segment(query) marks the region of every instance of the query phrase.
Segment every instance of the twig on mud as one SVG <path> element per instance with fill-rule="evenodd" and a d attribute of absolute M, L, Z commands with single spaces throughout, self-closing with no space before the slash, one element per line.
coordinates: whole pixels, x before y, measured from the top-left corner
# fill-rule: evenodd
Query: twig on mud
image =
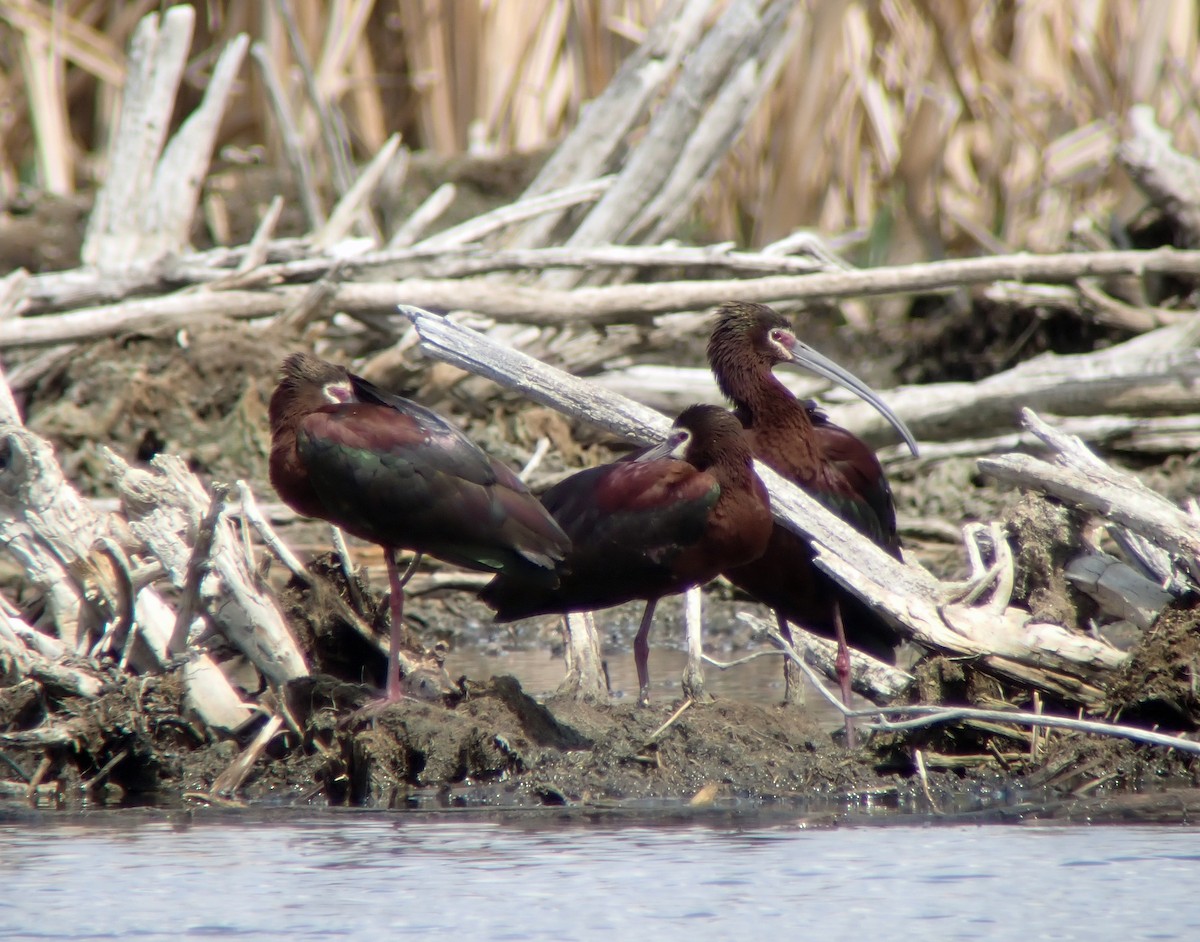
<path fill-rule="evenodd" d="M 913 749 L 913 756 L 922 790 L 932 810 L 936 814 L 941 814 L 941 812 L 931 790 L 923 750 L 919 749 Z"/>
<path fill-rule="evenodd" d="M 89 791 L 104 781 L 114 768 L 129 756 L 130 750 L 126 747 L 112 757 L 91 777 L 81 780 L 79 784 L 79 789 L 84 792 Z"/>
<path fill-rule="evenodd" d="M 598 199 L 609 190 L 615 180 L 613 176 L 606 176 L 562 188 L 546 194 L 526 199 L 501 207 L 434 235 L 417 244 L 416 248 L 425 250 L 439 249 L 476 242 L 498 230 L 525 220 Z"/>
<path fill-rule="evenodd" d="M 299 560 L 286 545 L 263 514 L 247 482 L 239 479 L 236 484 L 241 500 L 242 514 L 258 534 L 266 547 L 296 576 L 306 581 L 311 581 L 311 576 Z"/>
<path fill-rule="evenodd" d="M 443 215 L 453 202 L 457 195 L 457 187 L 452 183 L 443 183 L 428 196 L 394 233 L 386 245 L 387 250 L 406 249 L 417 241 L 421 235 Z"/>
<path fill-rule="evenodd" d="M 704 661 L 720 670 L 725 671 L 763 657 L 772 657 L 787 656 L 783 650 L 760 650 L 731 661 L 720 661 L 707 654 L 702 655 Z"/>
<path fill-rule="evenodd" d="M 1200 755 L 1200 742 L 1123 725 L 1018 711 L 989 710 L 965 707 L 951 707 L 914 705 L 876 708 L 851 712 L 854 718 L 876 718 L 877 722 L 869 724 L 864 728 L 877 731 L 899 732 L 966 719 L 984 720 L 1023 726 L 1065 729 L 1092 734 L 1126 739 Z M 887 717 L 916 714 L 912 719 L 895 721 Z"/>
<path fill-rule="evenodd" d="M 285 205 L 282 196 L 276 195 L 261 219 L 241 260 L 235 269 L 226 276 L 203 286 L 210 290 L 220 290 L 238 287 L 246 283 L 254 277 L 252 273 L 267 262 L 270 242 Z"/>
<path fill-rule="evenodd" d="M 343 531 L 334 524 L 330 524 L 331 541 L 338 556 L 341 569 L 346 582 L 348 592 L 355 608 L 362 613 L 366 611 L 363 597 L 359 587 L 353 563 Z"/>
<path fill-rule="evenodd" d="M 647 737 L 643 744 L 643 748 L 647 748 L 657 743 L 661 738 L 682 715 L 685 712 L 697 702 L 689 697 L 672 714 L 665 722 Z"/>
<path fill-rule="evenodd" d="M 222 797 L 232 797 L 241 786 L 256 761 L 263 753 L 271 740 L 283 725 L 284 719 L 280 714 L 271 716 L 251 741 L 228 768 L 223 771 L 214 781 L 210 790 L 211 795 Z"/>
<path fill-rule="evenodd" d="M 548 437 L 543 436 L 538 439 L 534 450 L 529 459 L 518 473 L 518 478 L 523 482 L 528 482 L 529 478 L 539 465 L 550 449 L 550 441 Z"/>
<path fill-rule="evenodd" d="M 396 133 L 389 137 L 335 206 L 328 219 L 320 229 L 312 235 L 314 246 L 320 249 L 329 247 L 344 237 L 359 218 L 369 218 L 369 208 L 368 204 L 400 146 L 400 135 Z"/>
<path fill-rule="evenodd" d="M 843 703 L 840 696 L 827 687 L 810 664 L 796 652 L 795 648 L 784 639 L 777 629 L 766 621 L 744 613 L 738 613 L 738 618 L 758 625 L 771 642 L 777 645 L 786 658 L 794 662 L 821 696 L 844 716 L 852 716 L 857 715 L 847 705 Z M 851 651 L 851 660 L 861 652 Z"/>

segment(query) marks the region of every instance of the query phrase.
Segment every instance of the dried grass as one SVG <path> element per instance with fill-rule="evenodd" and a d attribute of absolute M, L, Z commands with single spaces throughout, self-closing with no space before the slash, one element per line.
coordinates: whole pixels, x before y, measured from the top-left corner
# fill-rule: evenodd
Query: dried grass
<path fill-rule="evenodd" d="M 714 236 L 760 245 L 800 227 L 868 233 L 874 258 L 892 261 L 1001 248 L 1060 249 L 1081 216 L 1102 220 L 1135 197 L 1112 161 L 1122 117 L 1133 103 L 1148 102 L 1184 152 L 1199 151 L 1200 0 L 1098 0 L 1068 5 L 1055 0 L 977 3 L 960 0 L 814 1 L 807 5 L 805 36 L 704 200 L 701 213 Z M 409 146 L 447 154 L 528 151 L 552 146 L 609 78 L 664 4 L 660 0 L 273 0 L 257 5 L 210 0 L 201 6 L 189 82 L 198 97 L 221 43 L 240 30 L 261 41 L 285 81 L 305 144 L 316 156 L 324 153 L 319 118 L 279 11 L 285 1 L 293 14 L 319 99 L 341 110 L 356 159 L 369 158 L 398 129 Z M 0 0 L 0 96 L 10 104 L 0 115 L 0 197 L 25 181 L 61 193 L 88 186 L 111 127 L 128 40 L 138 16 L 159 6 L 154 2 Z M 267 161 L 285 164 L 274 117 L 256 70 L 249 66 L 223 130 L 223 144 L 267 146 Z M 318 166 L 319 178 L 333 178 L 328 166 Z"/>

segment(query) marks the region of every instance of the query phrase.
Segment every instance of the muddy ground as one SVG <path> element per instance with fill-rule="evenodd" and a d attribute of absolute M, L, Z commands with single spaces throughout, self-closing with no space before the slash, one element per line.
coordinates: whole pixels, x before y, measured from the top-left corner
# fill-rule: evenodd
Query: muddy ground
<path fill-rule="evenodd" d="M 780 706 L 769 692 L 752 703 L 728 698 L 693 705 L 660 731 L 682 701 L 676 695 L 639 709 L 628 696 L 601 704 L 529 696 L 515 679 L 439 675 L 411 688 L 420 696 L 381 711 L 364 708 L 383 671 L 382 655 L 358 639 L 310 590 L 277 576 L 274 585 L 317 674 L 281 692 L 295 725 L 275 738 L 234 795 L 214 794 L 213 784 L 254 736 L 261 719 L 230 740 L 214 737 L 185 714 L 178 672 L 135 678 L 104 665 L 109 687 L 92 703 L 73 698 L 43 679 L 20 679 L 0 687 L 0 779 L 7 797 L 44 806 L 235 801 L 380 807 L 511 806 L 631 807 L 653 798 L 711 804 L 796 802 L 838 813 L 857 807 L 926 811 L 994 809 L 1053 815 L 1121 814 L 1137 806 L 1147 815 L 1183 816 L 1192 808 L 1197 764 L 1179 754 L 1115 740 L 964 725 L 906 735 L 878 734 L 851 754 L 838 729 L 801 708 Z M 266 479 L 266 404 L 280 357 L 313 341 L 232 323 L 214 323 L 184 333 L 126 335 L 43 356 L 34 380 L 16 391 L 30 428 L 54 442 L 66 476 L 88 495 L 111 493 L 97 452 L 102 443 L 141 463 L 164 451 L 179 454 L 206 480 L 248 479 L 263 502 L 275 499 Z M 1092 610 L 1058 572 L 1076 543 L 1080 523 L 1061 507 L 988 484 L 967 459 L 896 467 L 891 472 L 907 553 L 943 578 L 961 577 L 966 565 L 954 532 L 967 520 L 1005 520 L 1017 546 L 1018 584 L 1014 599 L 1038 614 L 1086 629 Z M 848 337 L 831 329 L 816 344 L 875 382 L 977 378 L 1044 350 L 1073 353 L 1122 338 L 1098 328 L 1070 329 L 1061 316 L 917 306 L 908 330 L 889 338 Z M 1196 612 L 1181 602 L 1137 645 L 1127 674 L 1110 691 L 1107 715 L 1191 734 L 1200 718 L 1194 675 L 1200 656 Z M 549 474 L 603 460 L 613 453 L 590 432 L 529 405 L 463 408 L 437 404 L 494 454 L 519 464 L 548 429 L 556 445 L 541 469 Z M 409 624 L 425 645 L 556 648 L 556 620 L 542 619 L 498 632 L 471 592 L 451 589 L 417 596 L 408 605 Z M 21 237 L 0 261 L 0 275 L 12 266 L 68 267 L 76 261 L 62 232 L 76 233 L 82 212 L 23 207 Z M 925 657 L 916 662 L 919 697 L 937 702 L 1030 705 L 1029 695 L 942 658 Z M 733 656 L 753 645 L 734 613 L 755 606 L 717 585 L 708 591 L 706 646 Z M 1175 501 L 1199 491 L 1197 455 L 1119 458 Z M 301 522 L 281 528 L 286 540 L 352 600 L 329 555 L 325 528 Z M 361 614 L 382 633 L 387 619 L 379 555 L 362 546 L 359 561 L 374 564 Z M 630 658 L 631 618 L 627 612 L 600 618 L 607 658 Z M 39 604 L 7 562 L 0 571 L 6 594 L 34 617 Z M 51 259 L 29 256 L 39 212 L 45 212 L 43 239 L 59 247 Z M 278 692 L 246 689 L 269 708 Z M 31 357 L 4 357 L 10 372 Z M 655 635 L 665 644 L 674 630 L 659 625 Z"/>

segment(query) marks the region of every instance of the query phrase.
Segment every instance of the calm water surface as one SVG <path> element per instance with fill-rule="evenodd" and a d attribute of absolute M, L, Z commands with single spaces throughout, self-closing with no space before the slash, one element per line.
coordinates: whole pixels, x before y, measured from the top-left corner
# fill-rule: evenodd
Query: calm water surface
<path fill-rule="evenodd" d="M 520 649 L 494 653 L 472 648 L 454 650 L 445 663 L 452 678 L 465 673 L 474 680 L 485 680 L 495 675 L 511 674 L 519 680 L 524 690 L 534 696 L 549 695 L 562 682 L 565 671 L 562 658 L 547 651 Z M 708 664 L 704 668 L 705 689 L 716 698 L 769 705 L 780 704 L 784 693 L 782 661 L 779 657 L 755 659 L 724 672 Z M 650 657 L 651 695 L 655 702 L 668 703 L 681 697 L 681 679 L 687 658 L 683 651 L 669 648 L 652 648 Z M 611 688 L 618 699 L 635 698 L 639 689 L 632 652 L 618 652 L 606 658 Z M 833 728 L 842 726 L 841 714 L 812 689 L 807 690 L 805 707 L 816 720 Z M 864 699 L 860 705 L 870 705 Z"/>
<path fill-rule="evenodd" d="M 1101 940 L 1200 939 L 1200 832 L 1193 828 L 1103 827 L 898 826 L 805 830 L 795 822 L 736 828 L 727 822 L 653 827 L 428 819 L 413 815 L 348 814 L 279 823 L 217 818 L 189 824 L 125 818 L 0 824 L 0 939 L 168 939 L 208 937 L 293 940 L 418 938 L 663 940 L 792 938 L 864 941 L 905 935 L 917 940 Z"/>

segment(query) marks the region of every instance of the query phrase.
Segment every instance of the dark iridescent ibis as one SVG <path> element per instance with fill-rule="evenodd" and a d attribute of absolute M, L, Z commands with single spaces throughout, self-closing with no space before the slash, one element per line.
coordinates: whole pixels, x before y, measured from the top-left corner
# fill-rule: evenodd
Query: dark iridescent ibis
<path fill-rule="evenodd" d="M 753 469 L 753 458 L 739 422 L 730 412 L 708 404 L 684 409 L 664 443 L 631 459 L 588 469 L 566 478 L 545 493 L 541 499 L 573 543 L 559 570 L 558 585 L 533 588 L 501 573 L 481 593 L 481 598 L 495 609 L 500 622 L 541 614 L 589 611 L 641 598 L 646 605 L 634 646 L 641 702 L 648 701 L 648 636 L 657 600 L 709 581 L 725 569 L 750 562 L 763 552 L 773 528 L 766 489 Z"/>
<path fill-rule="evenodd" d="M 382 390 L 344 368 L 305 353 L 296 353 L 283 360 L 280 381 L 268 405 L 271 430 L 270 479 L 281 499 L 300 515 L 324 519 L 353 535 L 383 547 L 391 591 L 391 631 L 386 696 L 392 702 L 402 695 L 398 657 L 403 641 L 403 585 L 396 566 L 395 551 L 404 549 L 433 556 L 465 568 L 505 574 L 517 584 L 554 585 L 556 564 L 564 558 L 570 542 L 556 522 L 509 468 L 487 456 L 456 428 L 430 409 Z"/>
<path fill-rule="evenodd" d="M 772 372 L 776 364 L 793 364 L 810 370 L 849 389 L 874 406 L 896 428 L 915 455 L 918 448 L 909 430 L 862 381 L 797 339 L 787 319 L 769 307 L 758 303 L 728 302 L 719 309 L 707 349 L 709 363 L 721 390 L 732 402 L 757 458 L 796 484 L 895 557 L 901 557 L 892 492 L 874 451 L 850 432 L 834 424 L 810 402 L 797 399 Z M 812 548 L 802 537 L 778 525 L 763 556 L 751 565 L 725 571 L 733 583 L 775 610 L 782 635 L 790 640 L 789 620 L 839 642 L 836 666 L 845 704 L 850 704 L 850 664 L 847 643 L 891 662 L 900 637 L 888 623 L 814 566 Z M 848 741 L 854 744 L 853 724 L 847 721 Z M 787 675 L 789 686 L 798 679 L 790 670 Z"/>

